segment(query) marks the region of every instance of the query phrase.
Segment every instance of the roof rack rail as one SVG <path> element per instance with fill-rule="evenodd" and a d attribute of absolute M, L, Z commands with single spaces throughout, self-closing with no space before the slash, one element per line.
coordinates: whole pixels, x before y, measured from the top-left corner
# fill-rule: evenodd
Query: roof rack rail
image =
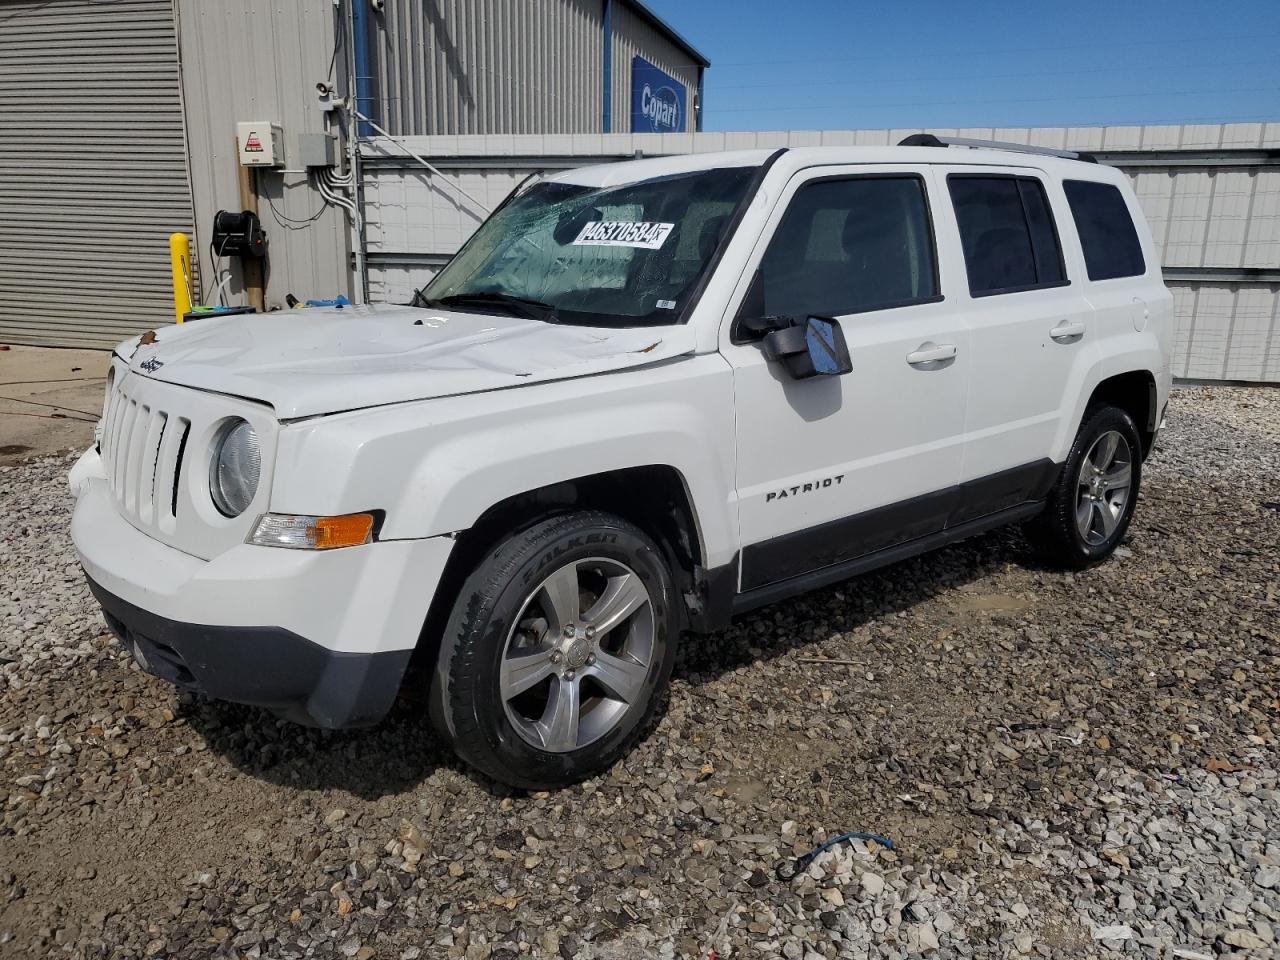
<path fill-rule="evenodd" d="M 1097 158 L 1088 153 L 999 141 L 954 137 L 941 137 L 933 134 L 921 133 L 907 136 L 899 142 L 899 146 L 945 147 L 956 146 L 983 149 L 990 149 L 1058 157 L 1088 162 L 1097 163 Z"/>

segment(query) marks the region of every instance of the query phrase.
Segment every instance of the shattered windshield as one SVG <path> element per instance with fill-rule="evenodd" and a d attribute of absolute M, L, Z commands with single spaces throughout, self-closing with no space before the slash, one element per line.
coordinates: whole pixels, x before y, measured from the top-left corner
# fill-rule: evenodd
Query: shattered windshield
<path fill-rule="evenodd" d="M 483 310 L 498 309 L 549 321 L 607 326 L 663 325 L 676 322 L 718 245 L 754 173 L 753 166 L 698 171 L 602 188 L 549 180 L 535 184 L 496 212 L 421 294 L 427 305 Z"/>

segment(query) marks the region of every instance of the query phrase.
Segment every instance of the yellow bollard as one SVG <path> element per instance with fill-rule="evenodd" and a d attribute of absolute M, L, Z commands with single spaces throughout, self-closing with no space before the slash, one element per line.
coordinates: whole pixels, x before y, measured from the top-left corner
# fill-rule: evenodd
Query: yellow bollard
<path fill-rule="evenodd" d="M 169 239 L 169 245 L 174 296 L 175 322 L 181 324 L 184 320 L 184 315 L 191 310 L 190 261 L 190 242 L 186 234 L 178 232 L 171 235 Z"/>

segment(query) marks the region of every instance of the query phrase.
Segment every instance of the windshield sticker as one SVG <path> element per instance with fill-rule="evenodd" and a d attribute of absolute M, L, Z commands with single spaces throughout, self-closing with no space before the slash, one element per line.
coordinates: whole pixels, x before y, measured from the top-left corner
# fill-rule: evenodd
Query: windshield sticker
<path fill-rule="evenodd" d="M 675 309 L 677 305 L 676 300 L 669 300 L 661 299 L 656 301 L 656 307 L 659 309 Z"/>
<path fill-rule="evenodd" d="M 622 246 L 649 249 L 660 249 L 674 227 L 674 223 L 651 222 L 593 221 L 586 224 L 572 244 L 577 245 Z"/>

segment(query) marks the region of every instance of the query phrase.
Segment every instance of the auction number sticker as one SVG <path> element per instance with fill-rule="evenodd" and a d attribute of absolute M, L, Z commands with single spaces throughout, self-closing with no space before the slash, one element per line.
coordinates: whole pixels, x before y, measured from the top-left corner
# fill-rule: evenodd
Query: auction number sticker
<path fill-rule="evenodd" d="M 595 221 L 586 224 L 573 242 L 574 245 L 620 246 L 650 249 L 659 249 L 664 243 L 676 224 L 672 223 L 655 222 Z"/>

